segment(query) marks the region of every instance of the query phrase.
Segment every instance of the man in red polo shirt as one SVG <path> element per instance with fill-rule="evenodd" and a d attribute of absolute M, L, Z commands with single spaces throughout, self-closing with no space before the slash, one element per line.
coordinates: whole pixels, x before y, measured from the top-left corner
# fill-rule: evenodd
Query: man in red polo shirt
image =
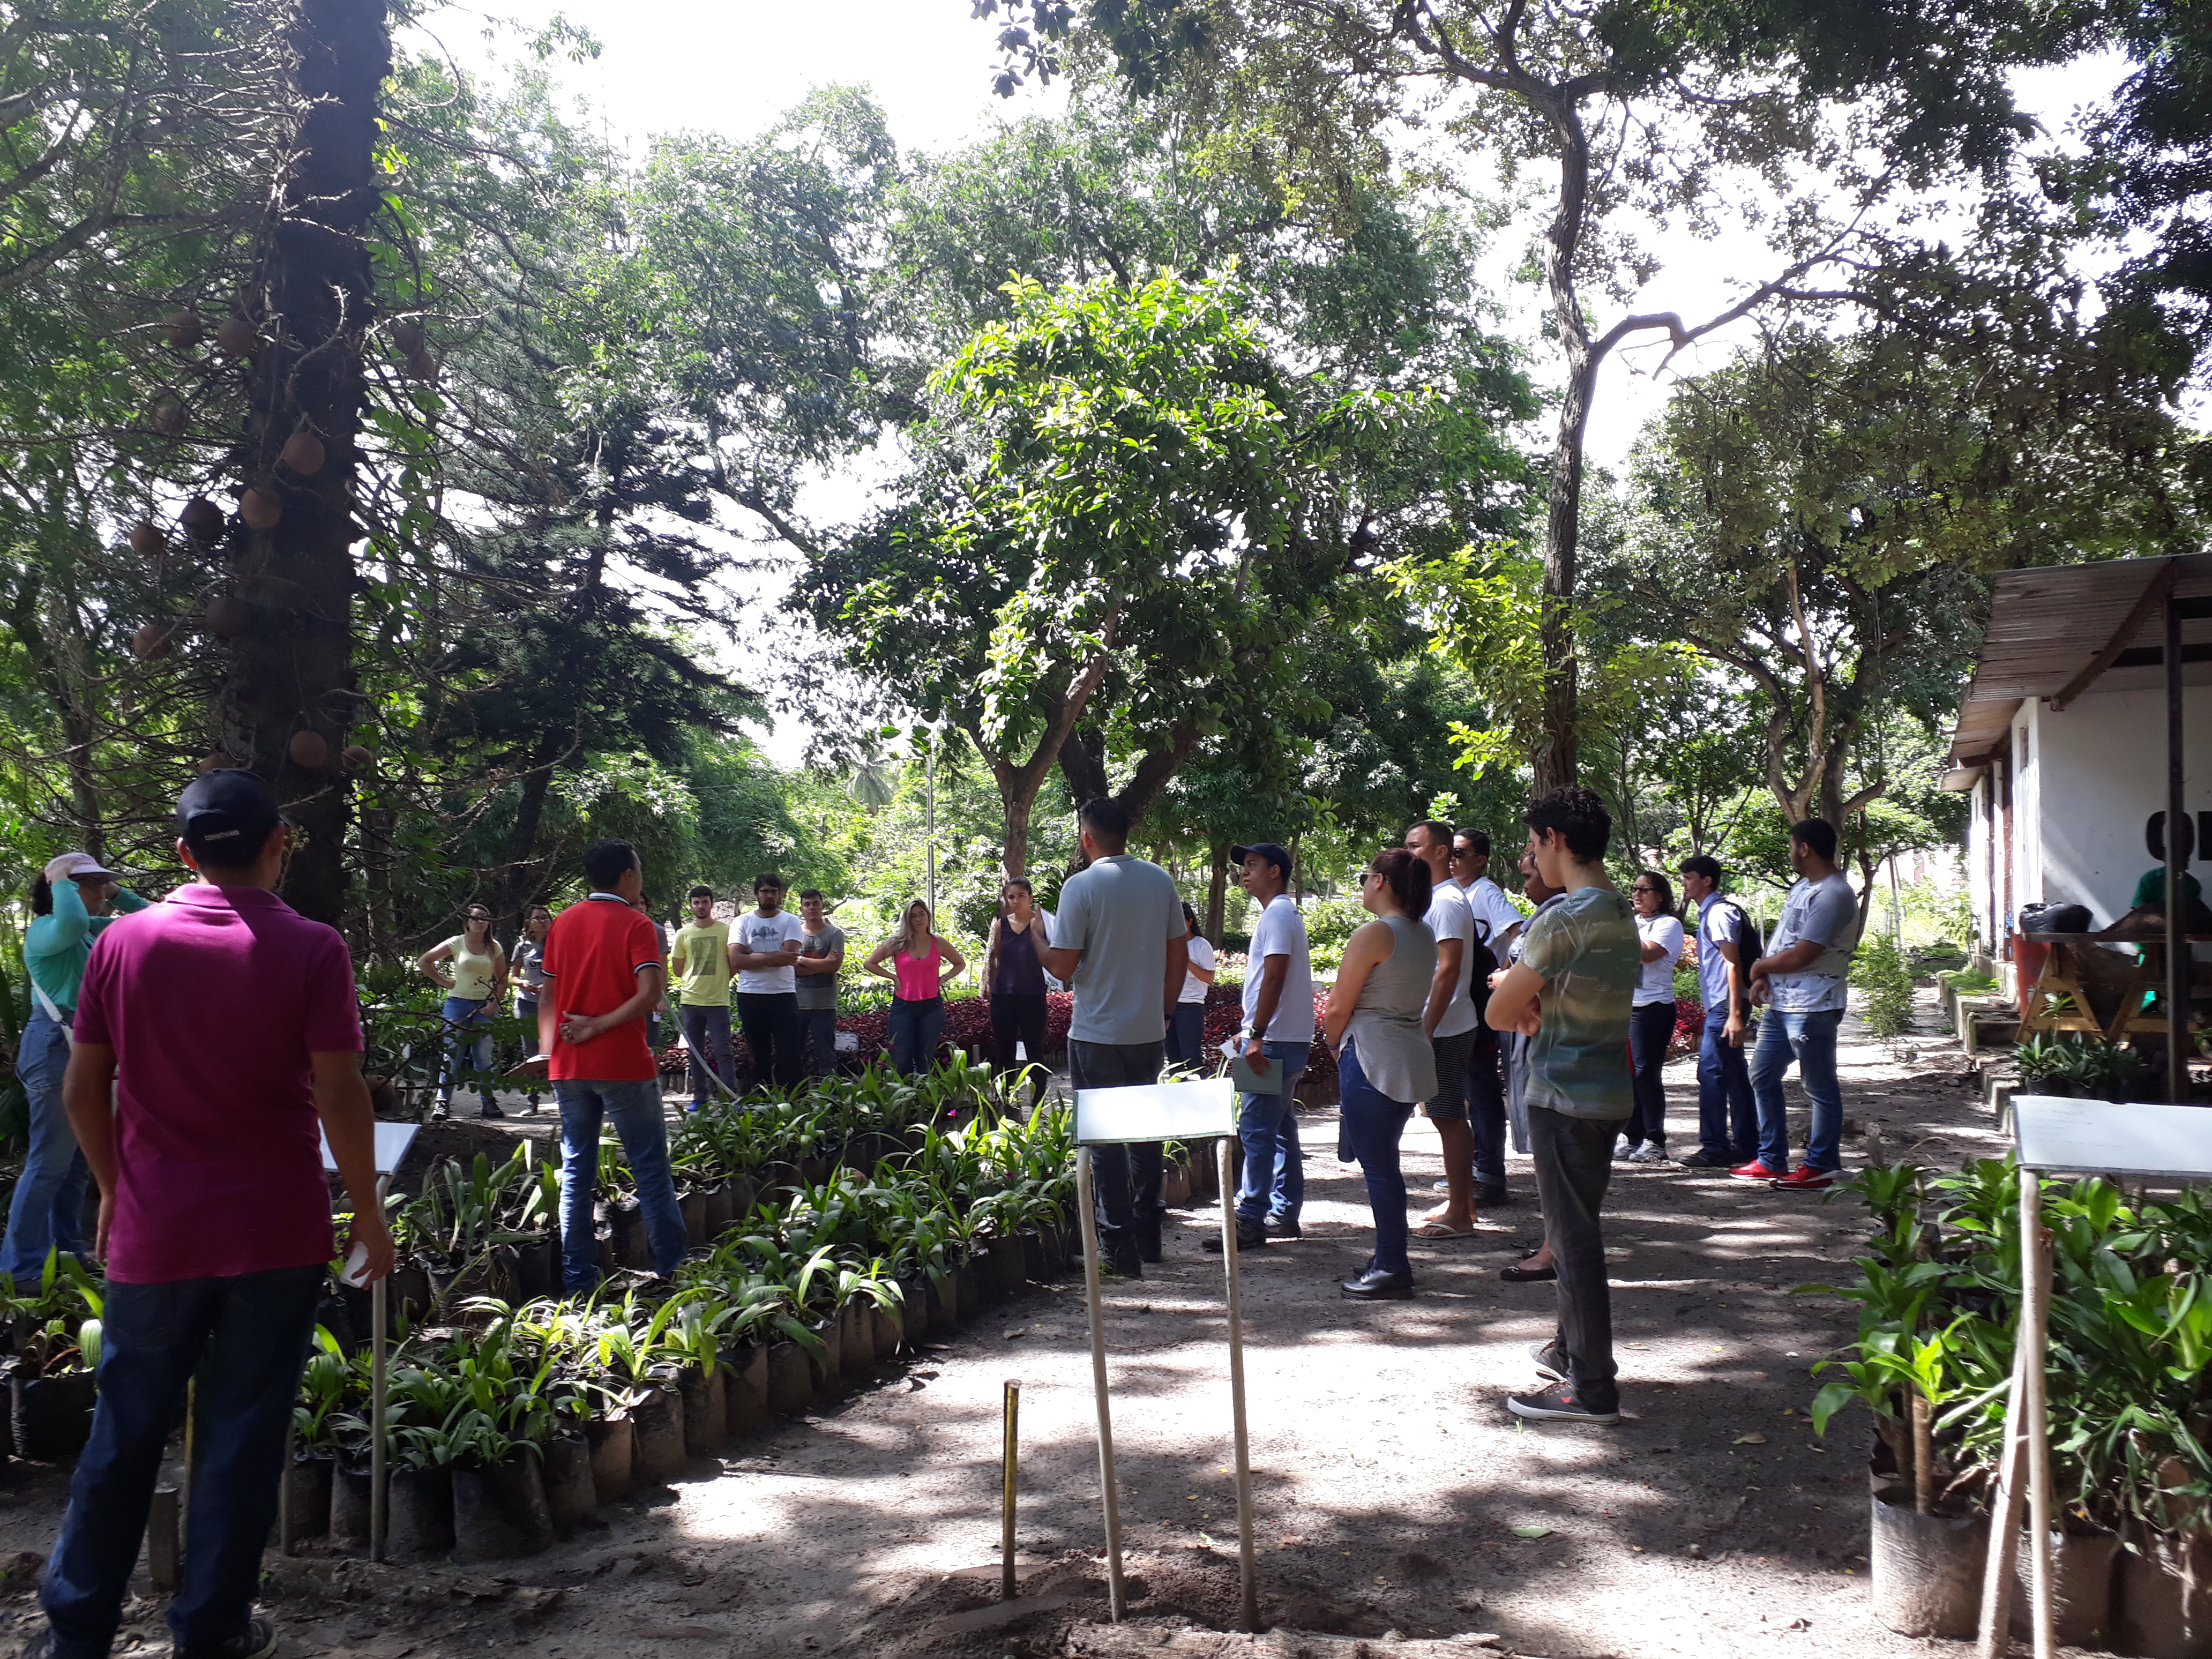
<path fill-rule="evenodd" d="M 335 1241 L 318 1141 L 319 1120 L 356 1212 L 349 1231 L 370 1280 L 390 1272 L 393 1248 L 375 1201 L 374 1116 L 360 1068 L 362 1040 L 347 946 L 333 928 L 303 918 L 276 897 L 289 836 L 268 785 L 249 773 L 221 769 L 194 781 L 179 800 L 179 855 L 200 879 L 110 927 L 94 944 L 82 983 L 64 1092 L 70 1120 L 101 1194 L 96 1249 L 108 1269 L 97 1408 L 40 1595 L 49 1620 L 26 1655 L 102 1659 L 110 1652 L 167 1437 L 182 1414 L 187 1382 L 198 1375 L 195 1468 L 182 1586 L 167 1614 L 180 1659 L 258 1659 L 276 1650 L 270 1624 L 252 1613 L 263 1550 L 275 1520 L 285 1437 Z"/>
<path fill-rule="evenodd" d="M 561 1213 L 564 1287 L 572 1291 L 587 1291 L 599 1281 L 593 1205 L 602 1124 L 612 1121 L 635 1179 L 657 1272 L 670 1276 L 684 1254 L 688 1241 L 672 1181 L 657 1066 L 647 1038 L 646 1017 L 660 1006 L 665 979 L 659 932 L 650 918 L 632 907 L 643 891 L 641 863 L 628 841 L 603 839 L 586 848 L 583 865 L 592 890 L 584 902 L 568 907 L 555 920 L 545 940 L 538 1012 L 541 1048 L 560 1113 L 563 1150 Z"/>

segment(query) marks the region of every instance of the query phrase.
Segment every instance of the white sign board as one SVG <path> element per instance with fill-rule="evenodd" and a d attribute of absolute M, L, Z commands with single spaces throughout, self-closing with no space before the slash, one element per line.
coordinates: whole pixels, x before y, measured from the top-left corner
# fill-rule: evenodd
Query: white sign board
<path fill-rule="evenodd" d="M 1076 1091 L 1075 1095 L 1075 1137 L 1078 1144 L 1093 1146 L 1207 1138 L 1236 1133 L 1236 1091 L 1228 1078 Z"/>
<path fill-rule="evenodd" d="M 2212 1108 L 2143 1103 L 2118 1104 L 2063 1097 L 2015 1096 L 2011 1103 L 2019 1164 L 2047 1174 L 2105 1174 L 2191 1181 L 2212 1181 Z"/>
<path fill-rule="evenodd" d="M 374 1123 L 376 1173 L 381 1176 L 394 1174 L 420 1129 L 420 1125 L 380 1121 Z M 337 1173 L 337 1167 L 325 1135 L 319 1131 L 323 1168 L 329 1173 Z"/>

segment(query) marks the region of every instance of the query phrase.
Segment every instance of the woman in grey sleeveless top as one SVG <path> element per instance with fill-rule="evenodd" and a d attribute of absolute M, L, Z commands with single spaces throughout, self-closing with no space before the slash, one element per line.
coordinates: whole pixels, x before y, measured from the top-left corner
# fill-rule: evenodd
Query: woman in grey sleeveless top
<path fill-rule="evenodd" d="M 1407 1195 L 1400 1163 L 1399 1138 L 1415 1106 L 1437 1091 L 1432 1048 L 1421 1022 L 1438 959 L 1435 937 L 1421 919 L 1430 905 L 1431 878 L 1426 862 L 1404 848 L 1394 848 L 1379 854 L 1363 877 L 1361 903 L 1377 918 L 1357 929 L 1348 942 L 1327 1007 L 1322 1035 L 1339 1054 L 1341 1140 L 1363 1167 L 1376 1229 L 1375 1248 L 1367 1267 L 1340 1287 L 1352 1299 L 1399 1299 L 1411 1297 L 1414 1285 L 1407 1254 Z"/>

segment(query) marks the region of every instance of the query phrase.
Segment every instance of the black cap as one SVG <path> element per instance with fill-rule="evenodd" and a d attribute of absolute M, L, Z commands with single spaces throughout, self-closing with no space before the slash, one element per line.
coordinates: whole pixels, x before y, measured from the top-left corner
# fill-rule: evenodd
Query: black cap
<path fill-rule="evenodd" d="M 1292 873 L 1292 862 L 1290 855 L 1283 847 L 1275 843 L 1262 842 L 1248 845 L 1231 846 L 1230 852 L 1231 860 L 1241 865 L 1249 855 L 1257 854 L 1276 866 L 1281 872 L 1284 881 L 1287 884 Z"/>
<path fill-rule="evenodd" d="M 217 769 L 197 778 L 181 793 L 177 806 L 178 830 L 196 857 L 233 868 L 255 862 L 270 832 L 283 819 L 269 784 L 253 774 L 240 769 Z"/>

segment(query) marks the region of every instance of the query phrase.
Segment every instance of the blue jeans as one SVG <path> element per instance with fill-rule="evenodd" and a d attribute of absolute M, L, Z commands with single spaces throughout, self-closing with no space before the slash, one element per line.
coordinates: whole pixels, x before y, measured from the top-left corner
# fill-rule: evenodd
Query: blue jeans
<path fill-rule="evenodd" d="M 1810 1127 L 1805 1156 L 1806 1167 L 1819 1172 L 1841 1169 L 1839 1145 L 1843 1109 L 1836 1068 L 1836 1042 L 1842 1010 L 1784 1013 L 1771 1009 L 1762 1020 L 1749 1070 L 1751 1085 L 1758 1112 L 1760 1161 L 1778 1171 L 1788 1168 L 1789 1143 L 1783 1078 L 1794 1057 L 1811 1105 Z"/>
<path fill-rule="evenodd" d="M 611 1121 L 635 1180 L 657 1273 L 671 1275 L 687 1249 L 686 1231 L 673 1184 L 658 1079 L 613 1081 L 558 1079 L 552 1084 L 562 1127 L 561 1231 L 564 1289 L 586 1291 L 599 1282 L 598 1248 L 594 1224 L 594 1200 L 602 1123 Z"/>
<path fill-rule="evenodd" d="M 286 1432 L 306 1359 L 327 1267 L 320 1262 L 237 1276 L 106 1286 L 97 1400 L 89 1441 L 73 1474 L 60 1536 L 40 1585 L 58 1659 L 105 1659 L 118 1627 L 121 1606 L 147 1528 L 150 1503 L 168 1437 L 183 1419 L 187 1382 L 198 1376 L 195 1461 L 181 1587 L 167 1615 L 179 1652 L 209 1650 L 246 1632 L 276 1508 Z"/>
<path fill-rule="evenodd" d="M 1745 1048 L 1728 1042 L 1723 1036 L 1727 1010 L 1707 1008 L 1700 1044 L 1698 1075 L 1699 1086 L 1701 1152 L 1735 1165 L 1749 1162 L 1758 1156 L 1759 1125 Z"/>
<path fill-rule="evenodd" d="M 946 1018 L 942 998 L 912 1000 L 894 998 L 889 1017 L 889 1040 L 892 1069 L 910 1077 L 932 1069 Z"/>
<path fill-rule="evenodd" d="M 447 1023 L 441 1081 L 441 1098 L 450 1104 L 455 1082 L 461 1071 L 489 1072 L 492 1061 L 492 1042 L 486 1016 L 489 1001 L 448 996 L 442 1001 L 441 1015 Z M 478 1083 L 480 1100 L 488 1106 L 495 1103 L 492 1092 L 488 1085 Z M 482 1024 L 481 1035 L 470 1035 L 471 1028 Z"/>
<path fill-rule="evenodd" d="M 730 1007 L 678 1005 L 678 1017 L 689 1054 L 695 1111 L 718 1096 L 713 1082 L 719 1078 L 726 1085 L 732 1083 L 732 1050 Z"/>
<path fill-rule="evenodd" d="M 1240 1093 L 1238 1135 L 1243 1153 L 1237 1207 L 1239 1220 L 1249 1229 L 1261 1227 L 1265 1218 L 1296 1222 L 1302 1210 L 1304 1190 L 1303 1158 L 1295 1111 L 1295 1090 L 1311 1054 L 1310 1043 L 1263 1041 L 1263 1054 L 1283 1066 L 1282 1087 L 1278 1094 Z"/>
<path fill-rule="evenodd" d="M 798 1012 L 807 1075 L 818 1078 L 835 1074 L 837 1069 L 836 1042 L 838 1010 L 834 1005 L 822 1007 L 800 1006 Z"/>
<path fill-rule="evenodd" d="M 12 1196 L 3 1244 L 0 1244 L 0 1268 L 19 1285 L 34 1291 L 51 1249 L 82 1256 L 88 1247 L 81 1230 L 81 1218 L 90 1182 L 89 1170 L 68 1120 L 63 1097 L 63 1082 L 70 1052 L 69 1034 L 35 1003 L 19 1044 L 16 1066 L 28 1099 L 28 1147 L 24 1168 Z"/>
<path fill-rule="evenodd" d="M 1340 1119 L 1345 1136 L 1364 1175 L 1376 1235 L 1370 1265 L 1385 1272 L 1410 1272 L 1407 1252 L 1408 1231 L 1407 1194 L 1400 1162 L 1400 1140 L 1414 1104 L 1390 1100 L 1366 1080 L 1358 1061 L 1355 1040 L 1346 1041 L 1340 1057 Z"/>
<path fill-rule="evenodd" d="M 1165 1039 L 1167 1060 L 1171 1065 L 1204 1066 L 1203 1036 L 1205 1009 L 1203 1003 L 1178 1001 L 1169 1021 Z"/>

